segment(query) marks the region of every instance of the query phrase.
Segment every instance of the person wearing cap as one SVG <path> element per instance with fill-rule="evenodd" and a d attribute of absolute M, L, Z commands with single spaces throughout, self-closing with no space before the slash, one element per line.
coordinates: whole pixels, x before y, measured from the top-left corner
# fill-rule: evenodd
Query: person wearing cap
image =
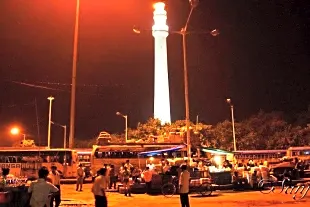
<path fill-rule="evenodd" d="M 182 165 L 181 167 L 181 171 L 179 179 L 179 190 L 181 206 L 184 207 L 190 207 L 189 202 L 189 197 L 188 197 L 190 181 L 190 174 L 188 170 L 187 169 L 187 165 Z"/>
<path fill-rule="evenodd" d="M 98 174 L 98 175 L 95 179 L 91 190 L 94 195 L 95 199 L 95 207 L 107 207 L 107 199 L 105 189 L 106 191 L 107 186 L 107 182 L 106 173 L 107 169 L 106 168 L 102 168 L 97 172 Z"/>
<path fill-rule="evenodd" d="M 81 163 L 80 165 L 79 163 L 79 168 L 77 170 L 77 178 L 76 191 L 82 191 L 83 183 L 85 174 L 84 170 Z"/>
<path fill-rule="evenodd" d="M 60 185 L 60 175 L 58 171 L 57 172 L 57 167 L 52 165 L 51 170 L 49 173 L 48 178 L 50 178 L 51 183 L 58 188 L 59 191 L 52 196 L 51 199 L 50 207 L 54 207 L 53 206 L 55 200 L 55 207 L 57 207 L 59 206 L 61 202 Z"/>

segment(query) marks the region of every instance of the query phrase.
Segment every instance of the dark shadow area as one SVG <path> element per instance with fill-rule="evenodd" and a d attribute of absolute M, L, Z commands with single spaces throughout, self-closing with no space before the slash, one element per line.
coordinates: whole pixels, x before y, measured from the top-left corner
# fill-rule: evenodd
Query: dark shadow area
<path fill-rule="evenodd" d="M 220 194 L 213 194 L 209 195 L 190 195 L 191 198 L 199 198 L 212 197 L 217 197 L 222 195 Z"/>

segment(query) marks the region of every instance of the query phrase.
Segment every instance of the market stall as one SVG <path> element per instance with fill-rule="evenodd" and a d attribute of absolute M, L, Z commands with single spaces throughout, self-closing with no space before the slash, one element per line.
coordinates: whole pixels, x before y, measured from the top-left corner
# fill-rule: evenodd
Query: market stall
<path fill-rule="evenodd" d="M 228 157 L 233 155 L 233 153 L 228 151 L 219 149 L 205 147 L 201 147 L 201 151 L 209 154 L 209 157 L 211 161 L 211 166 L 203 166 L 198 168 L 202 177 L 210 177 L 214 183 L 218 185 L 222 185 L 231 184 L 232 182 L 232 166 L 229 164 Z"/>

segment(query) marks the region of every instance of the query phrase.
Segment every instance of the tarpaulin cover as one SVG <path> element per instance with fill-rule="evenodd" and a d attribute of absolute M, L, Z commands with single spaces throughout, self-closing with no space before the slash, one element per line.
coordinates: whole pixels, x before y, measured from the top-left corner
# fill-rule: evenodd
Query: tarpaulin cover
<path fill-rule="evenodd" d="M 177 151 L 185 147 L 184 145 L 180 145 L 178 146 L 166 149 L 157 150 L 149 151 L 141 152 L 137 155 L 142 155 L 151 156 L 162 153 L 169 152 Z"/>

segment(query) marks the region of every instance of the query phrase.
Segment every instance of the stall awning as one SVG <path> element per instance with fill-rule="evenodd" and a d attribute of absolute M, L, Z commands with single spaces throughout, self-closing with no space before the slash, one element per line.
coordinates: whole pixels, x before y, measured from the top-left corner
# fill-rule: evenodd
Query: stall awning
<path fill-rule="evenodd" d="M 166 149 L 157 150 L 149 151 L 142 152 L 137 155 L 142 155 L 151 156 L 162 153 L 169 152 L 177 151 L 185 147 L 185 145 L 180 145 L 178 146 Z"/>
<path fill-rule="evenodd" d="M 204 152 L 215 154 L 222 155 L 232 154 L 234 153 L 229 151 L 213 148 L 202 148 L 201 150 Z"/>

